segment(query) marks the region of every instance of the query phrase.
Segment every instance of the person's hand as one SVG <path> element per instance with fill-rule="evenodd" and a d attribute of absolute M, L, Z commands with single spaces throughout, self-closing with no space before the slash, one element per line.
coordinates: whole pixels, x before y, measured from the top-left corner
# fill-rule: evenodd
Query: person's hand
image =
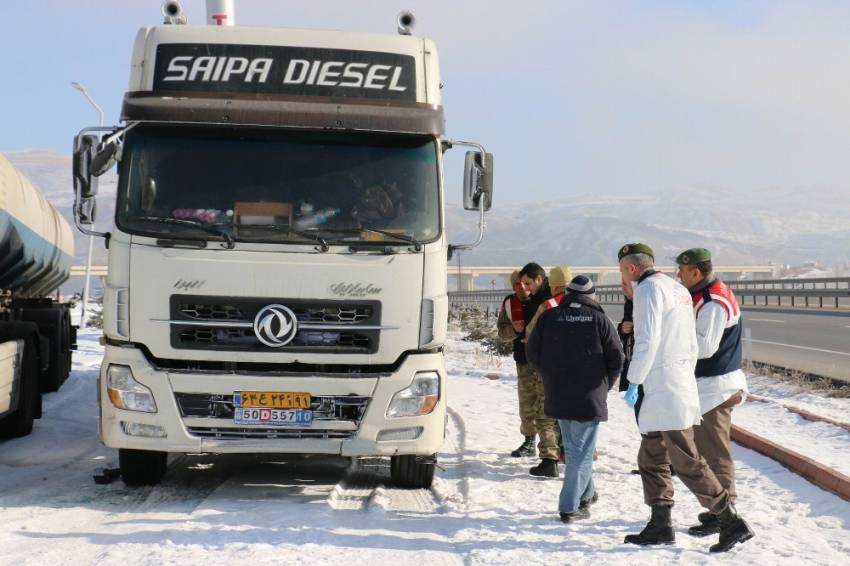
<path fill-rule="evenodd" d="M 621 322 L 621 332 L 625 334 L 629 334 L 633 332 L 634 325 L 632 321 L 625 321 Z"/>
<path fill-rule="evenodd" d="M 522 333 L 525 327 L 525 323 L 524 320 L 512 321 L 512 326 L 515 332 L 518 334 Z"/>
<path fill-rule="evenodd" d="M 623 399 L 629 407 L 633 407 L 636 405 L 638 398 L 638 385 L 630 383 L 628 388 L 624 395 Z"/>

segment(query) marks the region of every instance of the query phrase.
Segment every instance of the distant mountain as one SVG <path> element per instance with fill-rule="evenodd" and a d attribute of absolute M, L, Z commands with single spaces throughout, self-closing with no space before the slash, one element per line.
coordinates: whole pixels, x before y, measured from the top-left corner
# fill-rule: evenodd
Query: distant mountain
<path fill-rule="evenodd" d="M 819 264 L 833 267 L 839 273 L 850 268 L 850 199 L 837 193 L 810 195 L 796 191 L 757 191 L 741 194 L 724 193 L 720 191 L 690 190 L 633 197 L 578 197 L 554 201 L 499 207 L 497 195 L 495 208 L 487 215 L 487 230 L 484 242 L 475 250 L 464 253 L 463 262 L 469 265 L 521 265 L 529 260 L 543 264 L 602 265 L 615 263 L 617 250 L 623 243 L 641 241 L 654 246 L 658 263 L 670 265 L 677 254 L 688 247 L 706 247 L 712 251 L 716 263 L 728 265 L 755 264 Z M 477 215 L 452 206 L 447 211 L 448 232 L 453 243 L 473 240 L 477 229 Z"/>
<path fill-rule="evenodd" d="M 837 192 L 814 195 L 799 189 L 754 191 L 736 195 L 716 189 L 688 189 L 636 196 L 584 196 L 553 201 L 502 205 L 497 192 L 494 209 L 487 215 L 487 229 L 484 241 L 479 248 L 463 254 L 462 263 L 488 265 L 521 265 L 528 261 L 536 261 L 541 264 L 602 265 L 615 263 L 617 249 L 625 242 L 644 241 L 654 246 L 659 263 L 671 265 L 676 254 L 689 247 L 700 246 L 710 248 L 719 264 L 821 264 L 837 274 L 850 273 L 850 199 Z M 71 156 L 46 151 L 33 150 L 7 154 L 8 158 L 34 183 L 72 224 Z M 455 243 L 473 241 L 476 235 L 477 214 L 450 205 L 446 211 L 448 236 Z M 114 214 L 115 174 L 101 178 L 97 228 L 109 230 Z M 87 238 L 75 229 L 77 264 L 84 264 Z M 107 255 L 102 241 L 95 240 L 94 264 L 105 264 Z"/>

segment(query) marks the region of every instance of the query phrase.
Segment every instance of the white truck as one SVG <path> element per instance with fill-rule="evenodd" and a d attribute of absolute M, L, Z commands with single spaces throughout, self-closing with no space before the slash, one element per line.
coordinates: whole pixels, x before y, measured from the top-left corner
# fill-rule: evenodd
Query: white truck
<path fill-rule="evenodd" d="M 464 206 L 479 213 L 479 242 L 492 195 L 492 157 L 478 144 L 446 140 L 437 53 L 432 41 L 410 36 L 413 14 L 400 14 L 398 35 L 233 26 L 232 2 L 207 1 L 209 26 L 188 26 L 178 2 L 164 3 L 165 24 L 141 29 L 135 43 L 128 91 L 124 97 L 120 127 L 83 129 L 74 141 L 77 227 L 106 238 L 110 256 L 104 300 L 105 355 L 99 379 L 102 442 L 119 450 L 120 473 L 127 485 L 156 484 L 165 474 L 168 453 L 311 453 L 361 457 L 390 456 L 393 482 L 406 487 L 429 487 L 445 431 L 447 390 L 442 348 L 447 332 L 447 255 L 451 253 L 444 228 L 443 153 L 453 145 L 473 145 L 465 161 Z M 118 164 L 118 186 L 114 229 L 106 235 L 91 231 L 97 176 Z"/>
<path fill-rule="evenodd" d="M 57 390 L 68 377 L 71 365 L 71 351 L 75 348 L 76 328 L 72 326 L 69 305 L 55 300 L 51 295 L 69 276 L 74 253 L 72 230 L 59 213 L 29 181 L 5 156 L 0 155 L 0 438 L 24 436 L 32 432 L 33 420 L 41 416 L 41 393 Z"/>

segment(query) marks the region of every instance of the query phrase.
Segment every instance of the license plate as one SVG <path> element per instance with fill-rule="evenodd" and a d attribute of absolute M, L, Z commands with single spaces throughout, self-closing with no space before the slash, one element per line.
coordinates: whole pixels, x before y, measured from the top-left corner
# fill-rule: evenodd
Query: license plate
<path fill-rule="evenodd" d="M 303 392 L 280 392 L 258 391 L 238 391 L 234 393 L 234 407 L 253 408 L 282 409 L 296 409 L 309 410 L 311 407 L 311 397 L 309 393 Z"/>
<path fill-rule="evenodd" d="M 296 409 L 247 408 L 238 407 L 234 409 L 234 424 L 281 426 L 308 426 L 312 425 L 313 416 L 312 411 Z"/>

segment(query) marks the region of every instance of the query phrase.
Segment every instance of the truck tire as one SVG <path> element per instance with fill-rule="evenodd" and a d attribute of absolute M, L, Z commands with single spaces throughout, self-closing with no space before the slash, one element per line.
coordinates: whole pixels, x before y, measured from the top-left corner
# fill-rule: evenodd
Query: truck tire
<path fill-rule="evenodd" d="M 397 487 L 418 489 L 427 489 L 431 487 L 433 480 L 436 466 L 435 457 L 424 457 L 413 455 L 399 455 L 391 457 L 391 478 L 393 482 Z"/>
<path fill-rule="evenodd" d="M 168 452 L 127 449 L 119 449 L 119 465 L 123 482 L 128 486 L 135 486 L 154 485 L 158 484 L 166 472 Z"/>
<path fill-rule="evenodd" d="M 20 373 L 21 383 L 20 403 L 17 410 L 0 421 L 0 438 L 14 438 L 28 435 L 32 432 L 34 420 L 41 411 L 41 397 L 38 384 L 39 368 L 36 341 L 32 338 L 26 338 L 24 344 Z"/>

